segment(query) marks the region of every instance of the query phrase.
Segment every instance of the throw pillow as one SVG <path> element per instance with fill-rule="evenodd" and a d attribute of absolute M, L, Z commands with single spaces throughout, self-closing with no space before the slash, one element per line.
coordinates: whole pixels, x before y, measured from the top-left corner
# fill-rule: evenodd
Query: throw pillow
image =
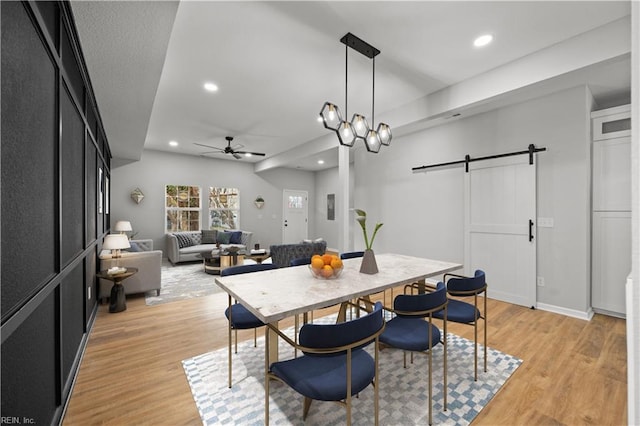
<path fill-rule="evenodd" d="M 176 233 L 174 234 L 178 241 L 179 248 L 189 247 L 194 245 L 194 243 L 190 236 L 186 234 L 180 233 Z"/>
<path fill-rule="evenodd" d="M 130 240 L 130 246 L 129 251 L 132 252 L 139 252 L 143 251 L 136 242 L 131 242 Z"/>
<path fill-rule="evenodd" d="M 231 234 L 232 233 L 226 232 L 221 232 L 217 234 L 217 243 L 224 244 L 230 244 Z"/>
<path fill-rule="evenodd" d="M 202 235 L 202 239 L 201 240 L 202 244 L 216 244 L 217 242 L 217 230 L 203 230 L 201 231 Z"/>
<path fill-rule="evenodd" d="M 241 238 L 242 236 L 242 231 L 225 231 L 225 233 L 227 233 L 231 234 L 230 240 L 230 244 L 242 244 Z"/>

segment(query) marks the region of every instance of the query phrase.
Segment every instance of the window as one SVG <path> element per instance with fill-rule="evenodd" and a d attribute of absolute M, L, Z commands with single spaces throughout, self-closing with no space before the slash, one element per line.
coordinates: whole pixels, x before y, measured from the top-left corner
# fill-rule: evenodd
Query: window
<path fill-rule="evenodd" d="M 165 190 L 165 197 L 166 225 L 165 232 L 190 231 L 196 231 L 200 230 L 200 187 L 192 186 L 166 185 Z"/>
<path fill-rule="evenodd" d="M 209 229 L 239 229 L 239 192 L 237 188 L 209 187 Z"/>

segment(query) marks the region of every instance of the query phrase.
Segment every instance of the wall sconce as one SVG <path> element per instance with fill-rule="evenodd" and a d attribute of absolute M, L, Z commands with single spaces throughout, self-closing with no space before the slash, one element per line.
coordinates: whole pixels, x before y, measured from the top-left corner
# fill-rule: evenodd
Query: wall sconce
<path fill-rule="evenodd" d="M 258 196 L 254 201 L 255 206 L 259 209 L 261 209 L 263 206 L 265 201 L 264 200 L 261 196 Z"/>
<path fill-rule="evenodd" d="M 142 191 L 138 188 L 137 188 L 131 192 L 131 198 L 137 203 L 135 204 L 139 204 L 145 196 L 144 195 Z"/>

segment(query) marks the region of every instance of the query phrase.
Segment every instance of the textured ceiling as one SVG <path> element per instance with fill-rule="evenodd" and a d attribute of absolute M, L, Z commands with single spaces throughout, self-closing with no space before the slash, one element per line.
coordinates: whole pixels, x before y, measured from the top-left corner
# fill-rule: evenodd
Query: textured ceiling
<path fill-rule="evenodd" d="M 194 143 L 223 147 L 227 135 L 235 136 L 234 143 L 242 144 L 245 150 L 265 152 L 268 158 L 327 135 L 327 131 L 315 119 L 326 99 L 345 107 L 345 48 L 338 40 L 349 31 L 383 51 L 376 59 L 376 120 L 428 95 L 525 58 L 630 14 L 629 2 L 390 2 L 72 2 L 72 7 L 105 128 L 117 164 L 139 159 L 143 148 L 197 155 L 210 150 Z M 372 61 L 349 49 L 349 115 L 356 111 L 371 117 Z M 595 96 L 607 97 L 629 89 L 629 64 L 619 60 L 604 73 L 595 69 L 587 78 Z M 287 165 L 311 170 L 335 165 L 335 152 L 324 152 L 325 166 L 317 166 L 315 154 Z M 472 47 L 473 38 L 485 32 L 493 33 L 496 41 L 482 50 Z M 204 81 L 216 82 L 220 90 L 214 94 L 203 90 Z M 206 154 L 235 161 L 261 161 L 260 157 L 238 160 L 222 154 Z M 179 141 L 178 147 L 170 148 L 169 140 Z"/>

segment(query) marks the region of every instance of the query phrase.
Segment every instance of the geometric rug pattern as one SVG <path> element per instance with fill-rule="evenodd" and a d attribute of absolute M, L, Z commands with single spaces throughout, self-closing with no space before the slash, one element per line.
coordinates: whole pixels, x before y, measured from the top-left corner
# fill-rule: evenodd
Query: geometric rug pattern
<path fill-rule="evenodd" d="M 161 268 L 161 291 L 159 296 L 156 295 L 156 291 L 151 291 L 145 294 L 145 301 L 146 305 L 155 305 L 209 295 L 223 291 L 215 282 L 215 276 L 205 273 L 201 262 L 186 263 L 173 266 L 166 260 L 163 260 Z"/>
<path fill-rule="evenodd" d="M 258 338 L 258 346 L 254 348 L 253 339 L 238 343 L 238 354 L 233 354 L 233 387 L 227 388 L 227 347 L 181 361 L 197 407 L 204 425 L 264 425 L 264 336 Z M 473 381 L 473 342 L 449 333 L 448 338 L 448 410 L 443 412 L 443 345 L 434 348 L 433 365 L 433 424 L 466 425 L 471 422 L 521 364 L 522 360 L 488 347 L 488 372 L 482 372 L 482 346 L 479 344 L 478 381 Z M 401 350 L 389 348 L 380 351 L 379 366 L 380 381 L 379 420 L 381 425 L 428 425 L 428 356 L 415 353 L 413 365 L 407 354 L 407 368 L 403 369 L 403 354 Z M 303 397 L 282 383 L 272 380 L 270 384 L 270 423 L 276 425 L 302 425 Z M 346 409 L 332 402 L 313 401 L 305 425 L 342 425 L 346 423 Z M 356 398 L 352 398 L 352 423 L 358 425 L 373 425 L 373 387 L 369 386 Z M 293 358 L 293 349 L 280 338 L 279 355 L 281 360 Z M 315 324 L 335 322 L 335 315 L 314 320 Z M 294 329 L 288 329 L 284 332 L 292 337 Z"/>

